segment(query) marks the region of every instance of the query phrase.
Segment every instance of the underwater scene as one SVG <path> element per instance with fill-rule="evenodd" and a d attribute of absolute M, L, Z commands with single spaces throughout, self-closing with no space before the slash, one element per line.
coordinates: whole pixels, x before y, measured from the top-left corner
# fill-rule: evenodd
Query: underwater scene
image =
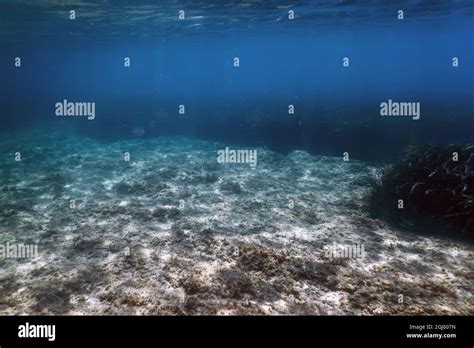
<path fill-rule="evenodd" d="M 3 0 L 0 9 L 0 315 L 474 315 L 474 287 L 474 2 L 467 0 L 302 0 L 298 1 L 82 0 Z"/>

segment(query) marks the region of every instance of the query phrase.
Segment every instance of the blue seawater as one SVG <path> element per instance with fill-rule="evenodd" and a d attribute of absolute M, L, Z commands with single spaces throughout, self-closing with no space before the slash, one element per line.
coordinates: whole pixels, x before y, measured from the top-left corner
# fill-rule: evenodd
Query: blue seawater
<path fill-rule="evenodd" d="M 102 139 L 119 139 L 138 136 L 181 135 L 255 146 L 265 146 L 281 152 L 304 149 L 310 152 L 337 155 L 347 150 L 357 159 L 391 159 L 408 145 L 460 143 L 472 142 L 474 133 L 473 3 L 467 0 L 445 1 L 279 1 L 122 1 L 106 2 L 80 1 L 70 4 L 46 1 L 3 1 L 0 5 L 1 131 L 27 128 L 66 129 Z M 55 104 L 64 100 L 96 103 L 96 118 L 92 120 L 55 117 Z M 412 120 L 405 117 L 380 117 L 380 104 L 389 100 L 420 103 L 420 120 Z M 21 67 L 15 66 L 15 57 L 21 58 Z M 179 113 L 179 105 L 185 105 L 185 115 Z M 294 114 L 288 114 L 289 104 L 294 106 Z M 234 58 L 239 58 L 240 67 L 234 67 Z M 130 60 L 130 67 L 123 66 L 127 56 Z M 70 10 L 75 10 L 75 19 L 70 19 Z M 399 19 L 399 10 L 403 10 L 403 19 Z M 349 66 L 344 66 L 344 58 L 348 58 Z"/>

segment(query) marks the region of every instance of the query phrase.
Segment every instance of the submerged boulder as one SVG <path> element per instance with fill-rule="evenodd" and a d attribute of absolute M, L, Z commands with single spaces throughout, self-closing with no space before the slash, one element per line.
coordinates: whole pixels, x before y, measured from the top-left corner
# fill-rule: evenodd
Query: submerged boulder
<path fill-rule="evenodd" d="M 429 146 L 408 148 L 399 163 L 385 168 L 374 188 L 369 200 L 370 210 L 373 216 L 382 217 L 397 224 L 415 229 L 429 229 L 433 230 L 439 227 L 444 230 L 453 233 L 459 232 L 470 238 L 474 238 L 474 145 L 450 145 L 446 147 L 433 147 Z"/>

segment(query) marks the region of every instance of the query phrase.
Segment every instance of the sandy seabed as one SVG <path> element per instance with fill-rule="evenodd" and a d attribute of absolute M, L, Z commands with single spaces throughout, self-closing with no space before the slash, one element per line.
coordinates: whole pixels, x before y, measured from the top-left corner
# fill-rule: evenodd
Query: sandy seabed
<path fill-rule="evenodd" d="M 186 138 L 143 138 L 105 143 L 72 136 L 27 134 L 22 137 L 0 136 L 0 243 L 38 244 L 38 256 L 34 258 L 0 258 L 0 314 L 316 314 L 365 314 L 474 314 L 473 285 L 473 245 L 464 241 L 403 231 L 369 216 L 364 205 L 371 183 L 381 170 L 379 165 L 333 157 L 315 156 L 297 150 L 285 156 L 258 147 L 258 165 L 254 168 L 246 164 L 217 164 L 217 151 L 231 145 Z M 365 258 L 328 258 L 325 251 L 336 245 L 363 245 Z M 14 161 L 16 151 L 21 153 L 21 162 Z M 124 152 L 130 152 L 130 162 L 124 161 Z"/>

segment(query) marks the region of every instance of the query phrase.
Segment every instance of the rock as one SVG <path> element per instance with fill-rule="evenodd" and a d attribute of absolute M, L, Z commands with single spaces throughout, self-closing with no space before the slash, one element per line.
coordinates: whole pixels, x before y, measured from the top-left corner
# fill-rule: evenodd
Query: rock
<path fill-rule="evenodd" d="M 235 182 L 227 180 L 222 183 L 221 183 L 220 187 L 219 187 L 222 192 L 229 194 L 239 194 L 243 192 L 243 190 L 241 186 L 238 182 Z"/>
<path fill-rule="evenodd" d="M 146 189 L 146 185 L 144 183 L 132 181 L 133 182 L 127 182 L 123 181 L 114 185 L 114 189 L 120 194 L 124 195 L 141 194 L 145 193 Z"/>

